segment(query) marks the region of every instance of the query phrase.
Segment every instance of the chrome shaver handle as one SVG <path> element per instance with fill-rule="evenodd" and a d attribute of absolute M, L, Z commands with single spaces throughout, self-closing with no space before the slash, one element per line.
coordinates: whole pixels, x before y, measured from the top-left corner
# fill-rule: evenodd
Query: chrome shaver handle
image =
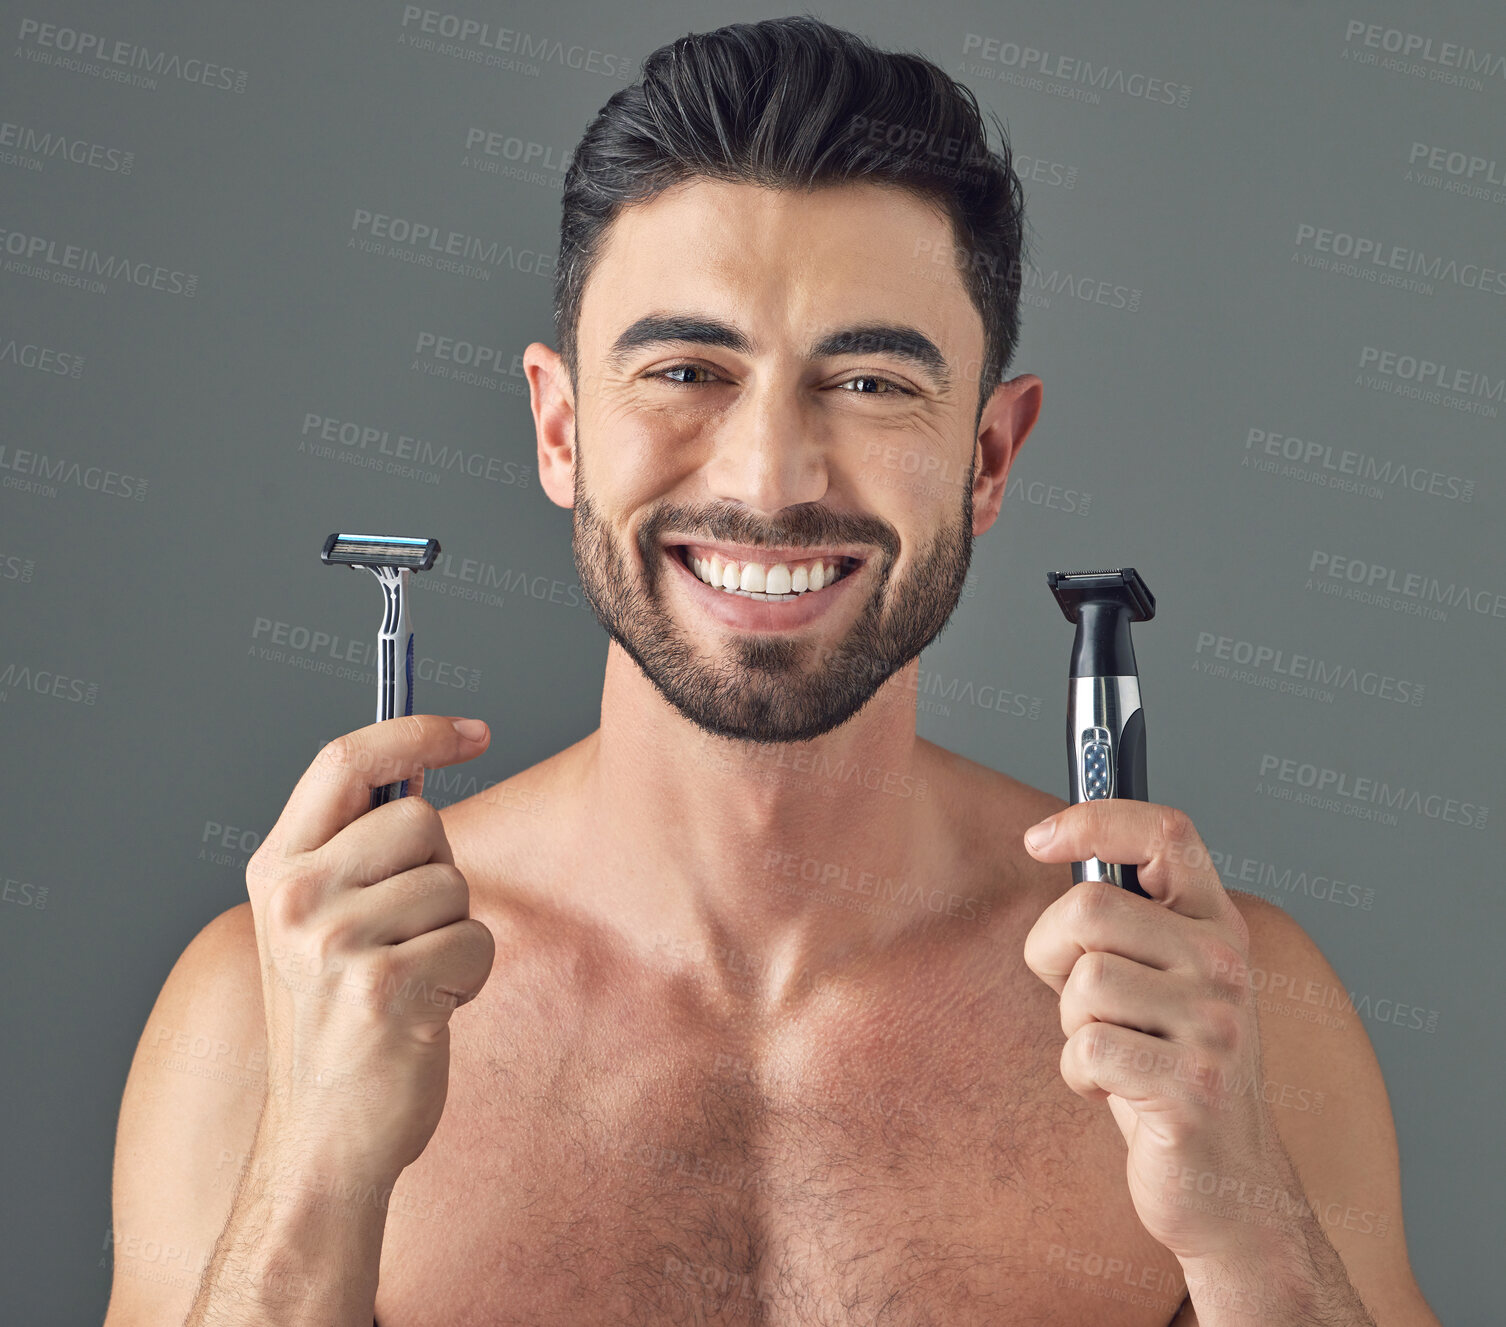
<path fill-rule="evenodd" d="M 1069 756 L 1069 799 L 1070 803 L 1108 798 L 1148 800 L 1144 722 L 1137 675 L 1073 677 L 1069 681 L 1067 736 Z M 1072 881 L 1105 880 L 1148 898 L 1138 883 L 1136 865 L 1111 863 L 1094 857 L 1072 864 Z"/>

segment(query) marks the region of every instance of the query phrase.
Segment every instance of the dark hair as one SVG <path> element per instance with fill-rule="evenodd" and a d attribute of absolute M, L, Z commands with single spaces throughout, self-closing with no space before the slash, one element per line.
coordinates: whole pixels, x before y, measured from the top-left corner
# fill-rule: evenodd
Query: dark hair
<path fill-rule="evenodd" d="M 684 36 L 645 57 L 639 81 L 614 93 L 587 127 L 566 173 L 554 291 L 556 336 L 573 384 L 579 375 L 577 333 L 582 294 L 608 229 L 622 208 L 696 176 L 798 190 L 858 180 L 892 184 L 942 209 L 952 223 L 959 273 L 984 326 L 984 353 L 979 382 L 979 413 L 1012 359 L 1019 335 L 1019 294 L 1024 245 L 1023 192 L 1002 124 L 1000 152 L 993 153 L 974 93 L 923 56 L 880 51 L 863 39 L 808 15 L 797 15 Z"/>

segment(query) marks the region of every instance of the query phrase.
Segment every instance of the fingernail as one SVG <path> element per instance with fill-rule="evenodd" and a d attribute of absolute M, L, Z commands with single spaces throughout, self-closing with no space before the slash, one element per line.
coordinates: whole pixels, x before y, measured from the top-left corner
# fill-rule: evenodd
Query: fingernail
<path fill-rule="evenodd" d="M 1045 846 L 1054 835 L 1056 828 L 1056 822 L 1052 819 L 1047 819 L 1029 829 L 1024 836 L 1027 846 L 1033 849 L 1039 849 Z"/>
<path fill-rule="evenodd" d="M 487 735 L 487 725 L 481 720 L 471 718 L 453 719 L 453 726 L 462 738 L 471 741 L 482 741 Z"/>

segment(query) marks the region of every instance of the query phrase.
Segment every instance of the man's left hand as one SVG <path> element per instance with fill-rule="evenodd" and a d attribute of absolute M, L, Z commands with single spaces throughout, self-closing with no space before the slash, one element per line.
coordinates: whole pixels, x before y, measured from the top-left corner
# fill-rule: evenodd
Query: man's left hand
<path fill-rule="evenodd" d="M 1174 808 L 1124 798 L 1078 802 L 1040 823 L 1055 828 L 1049 842 L 1026 849 L 1042 862 L 1102 861 L 1134 865 L 1148 899 L 1103 881 L 1078 882 L 1044 909 L 1024 942 L 1024 962 L 1060 996 L 1061 1025 L 1067 1039 L 1059 1062 L 1067 1086 L 1089 1100 L 1106 1100 L 1128 1145 L 1127 1175 L 1132 1201 L 1145 1230 L 1182 1260 L 1239 1258 L 1258 1246 L 1260 1231 L 1246 1219 L 1261 1212 L 1228 1196 L 1301 1190 L 1264 1098 L 1256 1002 L 1249 978 L 1249 931 L 1187 815 Z"/>

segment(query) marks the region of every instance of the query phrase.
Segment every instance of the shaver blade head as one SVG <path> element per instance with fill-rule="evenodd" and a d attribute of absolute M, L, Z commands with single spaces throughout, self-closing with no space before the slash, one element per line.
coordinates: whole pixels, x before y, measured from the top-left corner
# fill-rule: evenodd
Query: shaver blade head
<path fill-rule="evenodd" d="M 385 567 L 415 570 L 430 570 L 440 549 L 438 539 L 380 535 L 331 533 L 324 543 L 320 559 L 327 565 L 343 565 L 373 569 Z"/>
<path fill-rule="evenodd" d="M 1150 620 L 1155 615 L 1155 598 L 1134 567 L 1116 569 L 1046 573 L 1049 586 L 1068 622 L 1078 623 L 1080 609 L 1084 603 L 1117 604 L 1128 608 L 1131 622 Z"/>

